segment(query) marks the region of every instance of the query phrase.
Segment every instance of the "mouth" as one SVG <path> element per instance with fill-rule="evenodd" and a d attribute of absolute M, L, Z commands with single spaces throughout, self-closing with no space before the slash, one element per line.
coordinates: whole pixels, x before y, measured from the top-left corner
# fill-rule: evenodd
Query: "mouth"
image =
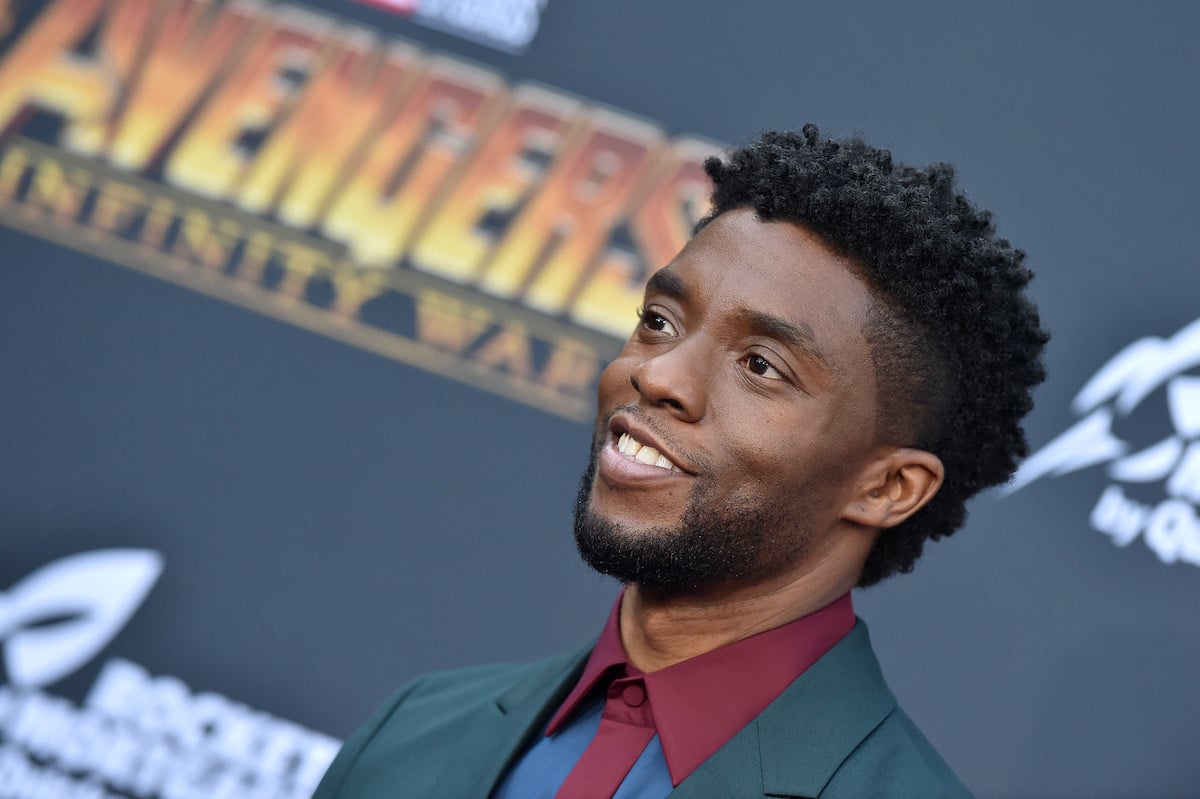
<path fill-rule="evenodd" d="M 681 480 L 690 480 L 697 475 L 689 468 L 690 461 L 680 456 L 647 426 L 642 426 L 637 415 L 625 412 L 618 412 L 609 418 L 607 440 L 598 453 L 595 489 L 601 493 L 626 490 L 653 491 L 678 488 Z"/>
<path fill-rule="evenodd" d="M 604 449 L 608 465 L 631 479 L 651 479 L 656 475 L 660 477 L 694 476 L 695 472 L 690 466 L 690 461 L 682 457 L 646 424 L 642 424 L 638 415 L 629 409 L 622 409 L 608 417 L 608 443 Z"/>
<path fill-rule="evenodd" d="M 640 441 L 628 432 L 622 432 L 617 436 L 615 444 L 616 451 L 626 459 L 668 471 L 681 472 L 683 471 L 655 447 Z"/>

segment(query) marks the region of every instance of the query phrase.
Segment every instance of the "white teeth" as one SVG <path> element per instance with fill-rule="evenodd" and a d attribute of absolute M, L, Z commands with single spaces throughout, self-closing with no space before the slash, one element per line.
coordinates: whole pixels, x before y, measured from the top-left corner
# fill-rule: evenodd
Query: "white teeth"
<path fill-rule="evenodd" d="M 654 448 L 640 443 L 627 433 L 623 433 L 619 436 L 616 447 L 621 454 L 645 464 L 665 469 L 678 471 L 672 462 Z"/>

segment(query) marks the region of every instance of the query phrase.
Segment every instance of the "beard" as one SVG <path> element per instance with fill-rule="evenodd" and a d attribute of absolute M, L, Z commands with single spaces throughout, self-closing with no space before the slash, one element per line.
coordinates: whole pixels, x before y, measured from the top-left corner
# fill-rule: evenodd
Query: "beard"
<path fill-rule="evenodd" d="M 699 475 L 677 526 L 631 529 L 601 516 L 591 506 L 591 492 L 596 477 L 599 447 L 603 445 L 598 440 L 580 486 L 575 505 L 574 530 L 576 546 L 583 560 L 594 570 L 658 596 L 668 597 L 700 592 L 736 583 L 748 583 L 777 574 L 806 553 L 810 537 L 809 531 L 781 511 L 783 495 L 745 500 L 710 500 L 712 481 Z"/>

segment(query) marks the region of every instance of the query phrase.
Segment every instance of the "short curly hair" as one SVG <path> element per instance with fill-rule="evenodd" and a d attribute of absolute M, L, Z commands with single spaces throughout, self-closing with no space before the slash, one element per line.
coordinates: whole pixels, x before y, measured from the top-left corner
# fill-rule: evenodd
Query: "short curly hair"
<path fill-rule="evenodd" d="M 818 235 L 832 251 L 851 260 L 878 301 L 865 331 L 872 353 L 879 389 L 877 437 L 888 443 L 921 448 L 939 456 L 945 467 L 944 483 L 935 497 L 912 517 L 879 537 L 864 566 L 857 585 L 868 586 L 896 573 L 911 571 L 927 539 L 937 540 L 956 531 L 966 519 L 965 501 L 983 489 L 1007 481 L 1028 448 L 1019 420 L 1032 408 L 1031 390 L 1045 378 L 1040 352 L 1049 338 L 1024 290 L 1033 275 L 1023 264 L 1025 254 L 997 236 L 989 211 L 975 208 L 954 185 L 954 168 L 941 162 L 922 169 L 894 163 L 890 153 L 855 137 L 844 140 L 825 139 L 811 123 L 798 132 L 767 131 L 751 144 L 731 151 L 725 160 L 709 157 L 704 166 L 713 183 L 712 211 L 697 224 L 697 231 L 724 211 L 751 207 L 761 219 L 795 223 Z"/>

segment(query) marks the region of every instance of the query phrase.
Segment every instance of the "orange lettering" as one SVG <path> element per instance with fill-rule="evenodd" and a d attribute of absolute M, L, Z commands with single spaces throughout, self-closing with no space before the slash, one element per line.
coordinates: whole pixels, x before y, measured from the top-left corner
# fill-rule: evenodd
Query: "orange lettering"
<path fill-rule="evenodd" d="M 323 225 L 323 232 L 332 239 L 345 242 L 355 260 L 364 265 L 391 265 L 405 252 L 411 234 L 441 188 L 450 170 L 472 149 L 494 102 L 504 99 L 503 84 L 497 75 L 447 59 L 432 59 L 429 70 L 383 130 L 341 194 L 337 197 Z"/>
<path fill-rule="evenodd" d="M 256 157 L 264 139 L 298 91 L 297 84 L 302 84 L 320 61 L 321 51 L 330 27 L 329 20 L 307 13 L 289 9 L 276 14 L 275 26 L 259 39 L 241 66 L 220 85 L 169 159 L 165 173 L 172 183 L 205 195 L 220 198 L 227 197 L 247 165 Z"/>
<path fill-rule="evenodd" d="M 484 290 L 502 297 L 521 296 L 526 305 L 550 313 L 562 313 L 614 230 L 661 136 L 656 127 L 606 111 L 593 111 L 588 124 L 552 170 L 545 183 L 505 237 L 479 284 Z"/>
<path fill-rule="evenodd" d="M 512 321 L 499 329 L 475 354 L 475 360 L 481 364 L 493 368 L 503 368 L 511 373 L 528 379 L 533 373 L 532 354 L 532 345 L 527 329 L 520 322 Z"/>
<path fill-rule="evenodd" d="M 517 88 L 503 118 L 486 140 L 462 178 L 458 180 L 414 245 L 411 257 L 414 267 L 462 283 L 476 279 L 506 226 L 499 220 L 509 220 L 532 196 L 544 179 L 547 165 L 560 150 L 573 118 L 578 114 L 580 105 L 577 101 L 540 88 L 526 86 Z"/>
<path fill-rule="evenodd" d="M 648 181 L 650 188 L 631 216 L 630 228 L 637 245 L 637 254 L 610 246 L 570 309 L 569 316 L 574 322 L 623 339 L 628 335 L 634 324 L 633 312 L 640 303 L 645 281 L 651 272 L 669 263 L 689 239 L 694 226 L 709 209 L 708 195 L 711 187 L 703 168 L 703 160 L 717 151 L 716 145 L 692 139 L 683 139 L 673 143 L 665 153 Z"/>
<path fill-rule="evenodd" d="M 378 53 L 374 37 L 357 30 L 340 41 L 329 65 L 318 72 L 294 109 L 271 134 L 238 190 L 238 204 L 250 211 L 261 212 L 274 208 L 278 199 L 278 216 L 288 224 L 305 229 L 315 223 L 328 200 L 328 195 L 359 144 L 372 139 L 372 129 L 407 88 L 417 69 L 418 57 L 414 48 L 396 45 Z"/>
<path fill-rule="evenodd" d="M 579 342 L 570 339 L 566 339 L 556 343 L 543 370 L 541 382 L 551 389 L 568 391 L 573 393 L 586 394 L 594 383 L 600 371 L 600 360 L 594 350 Z"/>
<path fill-rule="evenodd" d="M 0 66 L 0 131 L 12 126 L 28 104 L 63 114 L 71 119 L 104 119 L 113 105 L 117 88 L 107 67 L 98 60 L 81 56 L 73 50 L 98 23 L 105 4 L 103 0 L 60 0 L 44 12 L 32 26 L 17 42 Z"/>
<path fill-rule="evenodd" d="M 114 181 L 106 181 L 100 187 L 89 222 L 91 226 L 101 230 L 113 233 L 124 233 L 143 211 L 147 198 L 144 192 L 132 186 Z"/>
<path fill-rule="evenodd" d="M 416 297 L 416 312 L 417 332 L 420 340 L 460 354 L 471 344 L 475 342 L 492 321 L 492 315 L 483 309 L 442 293 L 422 290 Z"/>
<path fill-rule="evenodd" d="M 216 8 L 209 0 L 172 0 L 162 11 L 162 16 L 149 38 L 148 48 L 116 129 L 110 149 L 110 159 L 116 165 L 133 170 L 144 170 L 159 156 L 167 141 L 204 92 L 224 71 L 237 62 L 245 43 L 257 29 L 257 10 L 245 4 L 226 4 Z"/>

